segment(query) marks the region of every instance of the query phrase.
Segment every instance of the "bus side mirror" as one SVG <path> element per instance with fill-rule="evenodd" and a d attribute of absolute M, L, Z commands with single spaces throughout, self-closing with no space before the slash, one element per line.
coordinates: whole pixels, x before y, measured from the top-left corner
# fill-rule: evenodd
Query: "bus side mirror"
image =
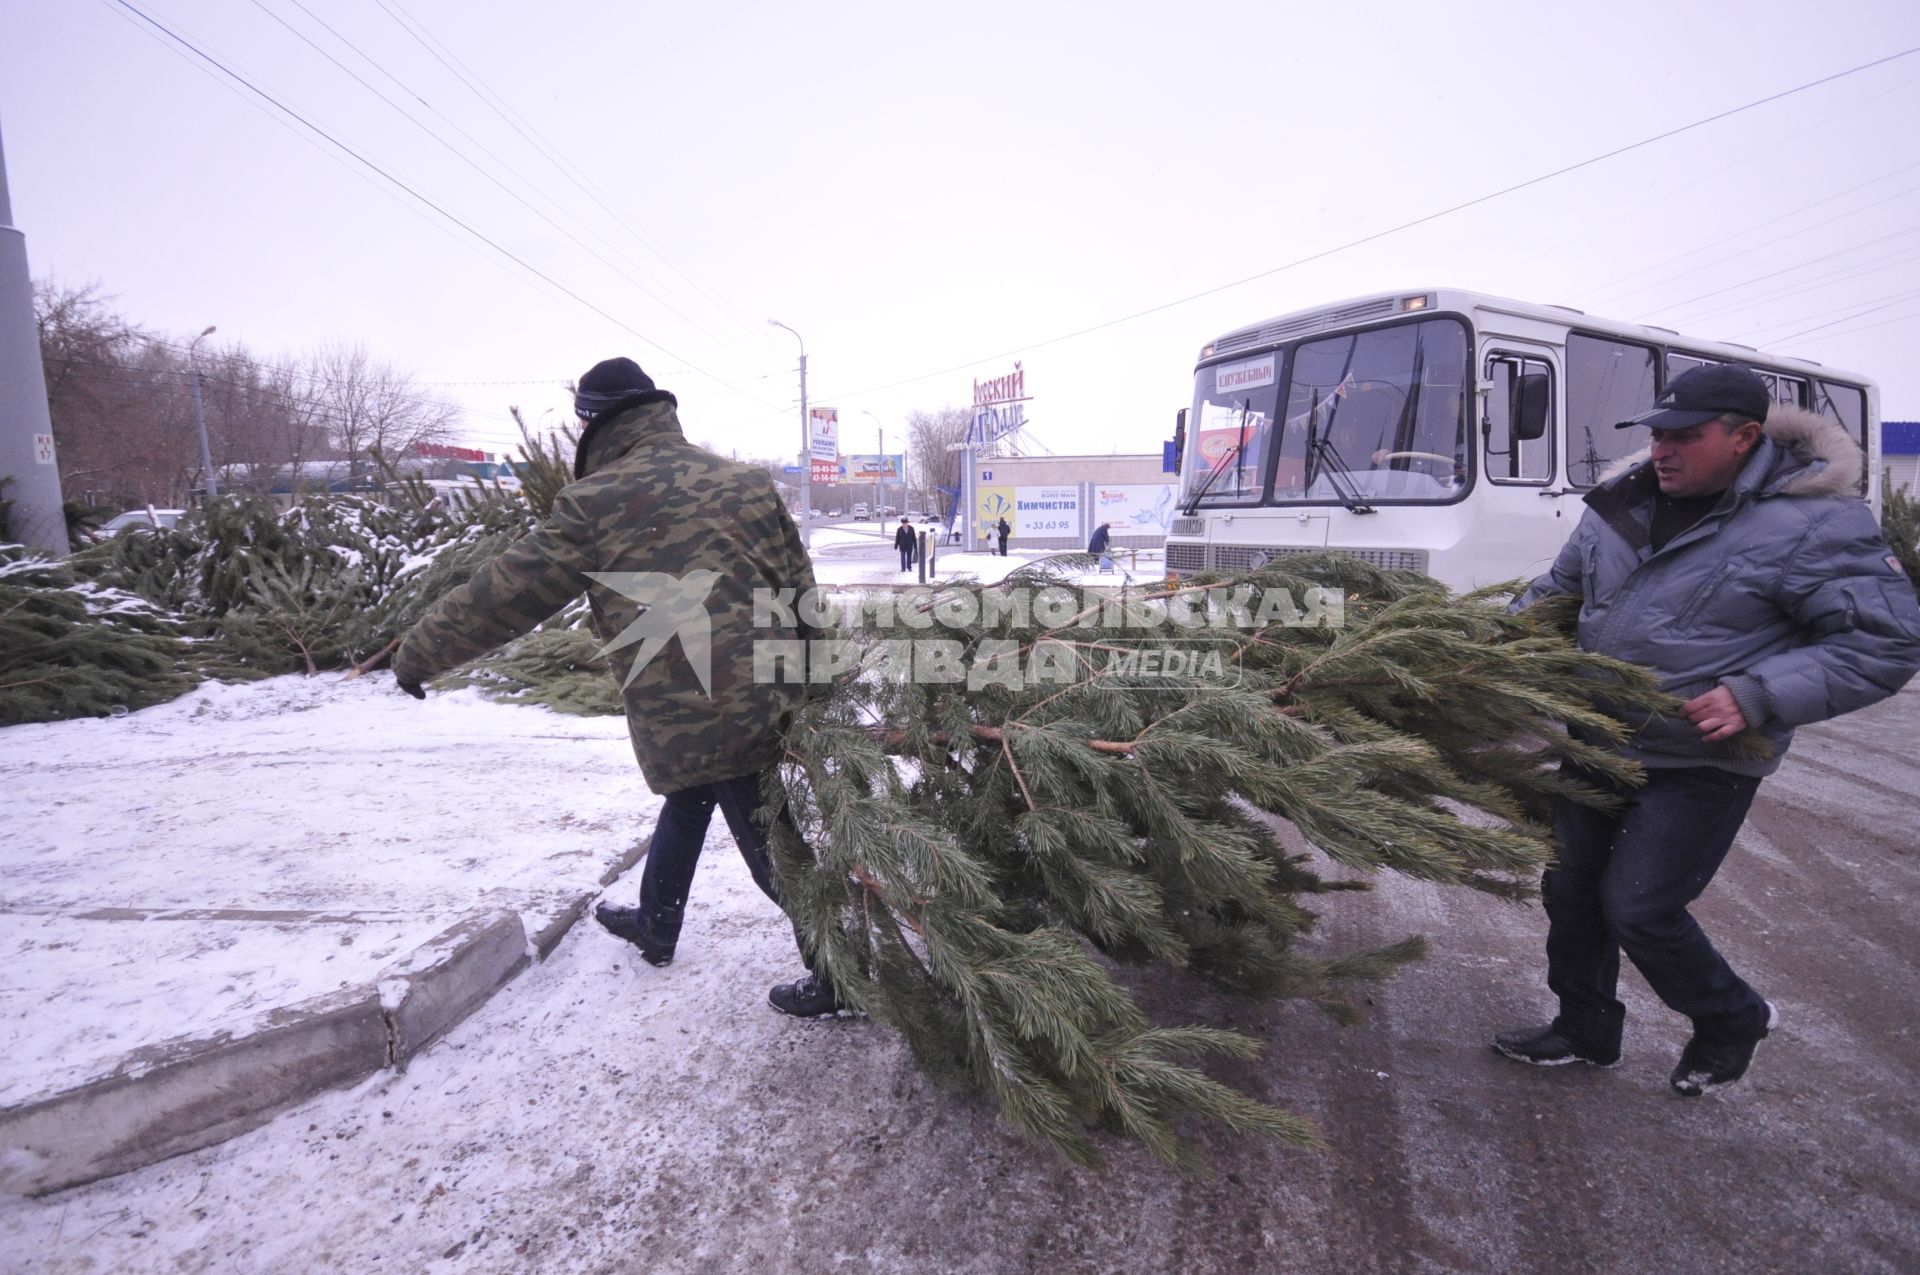
<path fill-rule="evenodd" d="M 1525 373 L 1518 378 L 1513 415 L 1513 434 L 1516 439 L 1524 441 L 1537 440 L 1545 434 L 1549 417 L 1549 376 L 1544 373 Z"/>
<path fill-rule="evenodd" d="M 1186 432 L 1188 409 L 1182 408 L 1177 412 L 1175 429 L 1173 439 L 1173 473 L 1180 474 L 1183 462 L 1186 439 Z"/>

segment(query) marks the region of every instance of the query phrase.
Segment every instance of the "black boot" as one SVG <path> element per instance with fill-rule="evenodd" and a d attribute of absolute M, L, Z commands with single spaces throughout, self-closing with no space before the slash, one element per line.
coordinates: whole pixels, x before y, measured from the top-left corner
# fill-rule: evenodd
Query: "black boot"
<path fill-rule="evenodd" d="M 638 947 L 644 960 L 658 968 L 672 963 L 677 942 L 678 926 L 668 927 L 662 917 L 648 918 L 639 907 L 621 907 L 602 903 L 595 909 L 595 918 L 609 933 Z"/>
<path fill-rule="evenodd" d="M 823 975 L 809 974 L 795 983 L 778 985 L 769 992 L 769 1003 L 782 1013 L 799 1018 L 813 1018 L 837 1013 L 844 1008 L 830 982 Z"/>

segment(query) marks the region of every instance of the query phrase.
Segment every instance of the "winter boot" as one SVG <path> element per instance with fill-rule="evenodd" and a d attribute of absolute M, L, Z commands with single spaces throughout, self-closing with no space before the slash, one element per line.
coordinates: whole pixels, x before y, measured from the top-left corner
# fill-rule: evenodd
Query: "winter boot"
<path fill-rule="evenodd" d="M 658 968 L 672 963 L 677 942 L 678 926 L 668 926 L 664 918 L 657 915 L 650 918 L 639 907 L 621 907 L 601 902 L 595 910 L 595 919 L 610 933 L 637 946 L 644 960 Z"/>
<path fill-rule="evenodd" d="M 1495 1050 L 1510 1059 L 1536 1066 L 1554 1066 L 1579 1063 L 1608 1068 L 1616 1066 L 1620 1058 L 1619 1046 L 1604 1051 L 1587 1049 L 1575 1045 L 1562 1035 L 1555 1025 L 1497 1033 L 1492 1043 Z"/>
<path fill-rule="evenodd" d="M 1695 1034 L 1684 1049 L 1680 1060 L 1670 1078 L 1671 1087 L 1682 1096 L 1696 1097 L 1737 1082 L 1746 1074 L 1758 1045 L 1779 1023 L 1778 1010 L 1768 1001 L 1766 1022 L 1757 1036 L 1742 1040 L 1718 1041 Z"/>
<path fill-rule="evenodd" d="M 799 1018 L 813 1018 L 837 1013 L 844 1008 L 830 982 L 823 975 L 809 974 L 795 983 L 778 985 L 772 988 L 769 994 L 769 1003 L 782 1013 Z"/>

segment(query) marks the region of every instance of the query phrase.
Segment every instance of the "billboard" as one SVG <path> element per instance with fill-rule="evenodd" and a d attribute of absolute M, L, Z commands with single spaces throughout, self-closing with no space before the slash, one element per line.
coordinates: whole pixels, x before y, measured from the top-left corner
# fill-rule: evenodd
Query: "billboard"
<path fill-rule="evenodd" d="M 1103 522 L 1110 524 L 1113 535 L 1166 535 L 1175 507 L 1175 487 L 1170 484 L 1094 484 L 1093 507 L 1089 522 L 1089 531 Z"/>
<path fill-rule="evenodd" d="M 846 482 L 877 482 L 900 483 L 904 470 L 904 454 L 866 454 L 846 456 L 843 468 Z"/>
<path fill-rule="evenodd" d="M 1015 523 L 1014 508 L 1016 488 L 1008 485 L 995 485 L 981 484 L 975 489 L 975 539 L 980 540 L 991 536 L 995 525 L 1000 518 L 1005 517 L 1011 527 Z"/>
<path fill-rule="evenodd" d="M 829 407 L 809 407 L 808 414 L 809 455 L 816 465 L 823 462 L 837 464 L 839 458 L 837 409 Z"/>
<path fill-rule="evenodd" d="M 1016 536 L 1052 537 L 1079 536 L 1082 531 L 1080 512 L 1080 490 L 1077 484 L 1053 486 L 1022 486 L 1014 488 L 1015 515 L 1009 519 Z"/>

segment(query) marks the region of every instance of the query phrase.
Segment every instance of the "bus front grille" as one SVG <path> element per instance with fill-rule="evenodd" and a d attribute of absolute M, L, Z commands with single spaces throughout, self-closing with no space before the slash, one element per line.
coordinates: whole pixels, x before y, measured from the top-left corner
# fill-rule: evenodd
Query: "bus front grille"
<path fill-rule="evenodd" d="M 1424 574 L 1428 572 L 1429 556 L 1425 549 L 1286 546 L 1250 546 L 1216 545 L 1212 547 L 1212 566 L 1218 570 L 1241 571 L 1254 569 L 1281 555 L 1312 553 L 1335 553 L 1356 558 L 1381 569 L 1413 571 Z"/>
<path fill-rule="evenodd" d="M 1429 554 L 1425 549 L 1393 548 L 1327 548 L 1308 546 L 1286 546 L 1206 545 L 1170 543 L 1165 547 L 1167 571 L 1176 574 L 1193 574 L 1209 568 L 1232 572 L 1253 570 L 1280 556 L 1310 553 L 1335 553 L 1351 556 L 1381 569 L 1429 573 Z"/>
<path fill-rule="evenodd" d="M 1167 570 L 1174 573 L 1198 573 L 1206 568 L 1206 545 L 1169 543 L 1165 547 L 1165 558 Z"/>

